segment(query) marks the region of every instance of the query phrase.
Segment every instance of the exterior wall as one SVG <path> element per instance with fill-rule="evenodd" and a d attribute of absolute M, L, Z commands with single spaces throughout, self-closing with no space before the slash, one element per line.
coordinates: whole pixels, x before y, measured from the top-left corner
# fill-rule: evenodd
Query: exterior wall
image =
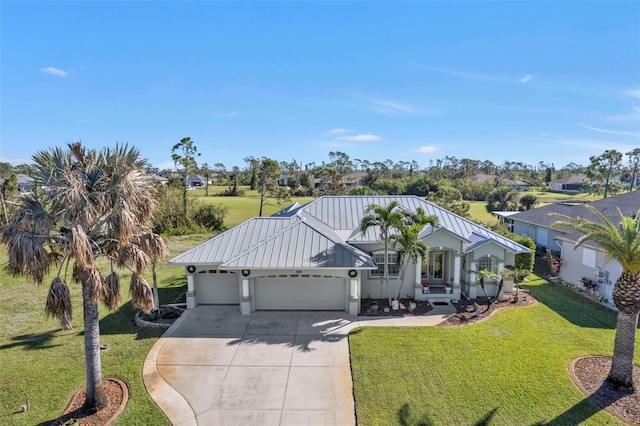
<path fill-rule="evenodd" d="M 612 293 L 615 282 L 620 276 L 622 272 L 622 267 L 618 262 L 612 261 L 606 263 L 604 253 L 600 251 L 596 251 L 595 266 L 587 265 L 583 264 L 583 258 L 585 247 L 581 246 L 575 249 L 573 243 L 567 242 L 563 242 L 562 259 L 562 265 L 560 269 L 560 276 L 562 280 L 578 287 L 583 288 L 580 278 L 585 277 L 592 279 L 598 286 L 597 292 L 606 297 L 607 301 L 612 302 Z M 602 276 L 595 274 L 600 272 Z"/>
<path fill-rule="evenodd" d="M 548 248 L 554 251 L 558 251 L 561 247 L 556 243 L 555 238 L 563 234 L 555 229 L 544 228 L 520 222 L 513 220 L 513 232 L 519 235 L 529 236 L 534 241 L 538 247 Z"/>

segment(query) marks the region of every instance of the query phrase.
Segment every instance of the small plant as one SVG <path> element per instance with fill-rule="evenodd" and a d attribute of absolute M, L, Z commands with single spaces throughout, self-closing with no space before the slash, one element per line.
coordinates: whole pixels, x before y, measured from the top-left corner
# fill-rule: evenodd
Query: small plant
<path fill-rule="evenodd" d="M 597 290 L 597 283 L 591 279 L 587 277 L 582 277 L 580 280 L 585 290 L 592 294 Z"/>
<path fill-rule="evenodd" d="M 445 285 L 445 287 L 450 288 L 452 287 L 450 283 L 446 282 Z"/>

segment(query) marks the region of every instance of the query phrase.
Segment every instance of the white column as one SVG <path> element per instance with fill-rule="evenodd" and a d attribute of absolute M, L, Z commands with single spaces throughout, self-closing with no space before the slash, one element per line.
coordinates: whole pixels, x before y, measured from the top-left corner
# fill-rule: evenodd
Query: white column
<path fill-rule="evenodd" d="M 194 282 L 195 276 L 191 273 L 187 272 L 187 292 L 186 297 L 187 305 L 187 309 L 193 309 L 195 306 L 195 299 L 196 295 L 194 289 L 195 287 Z"/>
<path fill-rule="evenodd" d="M 350 282 L 350 297 L 353 299 L 358 299 L 357 288 L 358 280 L 356 279 L 351 279 Z"/>
<path fill-rule="evenodd" d="M 502 272 L 504 269 L 504 262 L 499 262 L 498 265 L 497 278 L 497 282 L 499 282 L 502 278 Z"/>
<path fill-rule="evenodd" d="M 416 264 L 415 279 L 415 284 L 421 284 L 421 280 L 422 262 L 422 257 L 418 257 L 417 260 Z"/>
<path fill-rule="evenodd" d="M 454 271 L 453 284 L 455 285 L 459 285 L 461 280 L 460 281 L 461 275 L 461 256 L 457 254 L 454 258 Z"/>
<path fill-rule="evenodd" d="M 247 279 L 242 279 L 242 298 L 247 299 L 245 298 L 249 298 L 249 280 Z"/>

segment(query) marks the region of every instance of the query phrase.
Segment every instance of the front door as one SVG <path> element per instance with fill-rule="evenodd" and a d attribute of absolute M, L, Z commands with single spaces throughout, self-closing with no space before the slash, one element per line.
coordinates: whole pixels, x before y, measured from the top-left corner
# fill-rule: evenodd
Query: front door
<path fill-rule="evenodd" d="M 432 284 L 444 284 L 446 280 L 445 271 L 445 253 L 441 251 L 436 252 L 432 252 L 429 257 L 428 270 L 423 272 L 422 278 Z"/>

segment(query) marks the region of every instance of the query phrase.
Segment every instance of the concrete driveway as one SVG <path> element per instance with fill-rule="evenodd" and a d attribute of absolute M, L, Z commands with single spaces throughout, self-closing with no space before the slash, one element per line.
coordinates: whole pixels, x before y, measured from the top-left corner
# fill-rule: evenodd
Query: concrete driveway
<path fill-rule="evenodd" d="M 340 312 L 257 312 L 247 316 L 240 315 L 237 306 L 199 306 L 182 316 L 154 346 L 145 361 L 143 372 L 144 381 L 150 394 L 174 425 L 355 425 L 355 418 L 347 334 L 350 330 L 359 325 L 357 318 Z"/>

